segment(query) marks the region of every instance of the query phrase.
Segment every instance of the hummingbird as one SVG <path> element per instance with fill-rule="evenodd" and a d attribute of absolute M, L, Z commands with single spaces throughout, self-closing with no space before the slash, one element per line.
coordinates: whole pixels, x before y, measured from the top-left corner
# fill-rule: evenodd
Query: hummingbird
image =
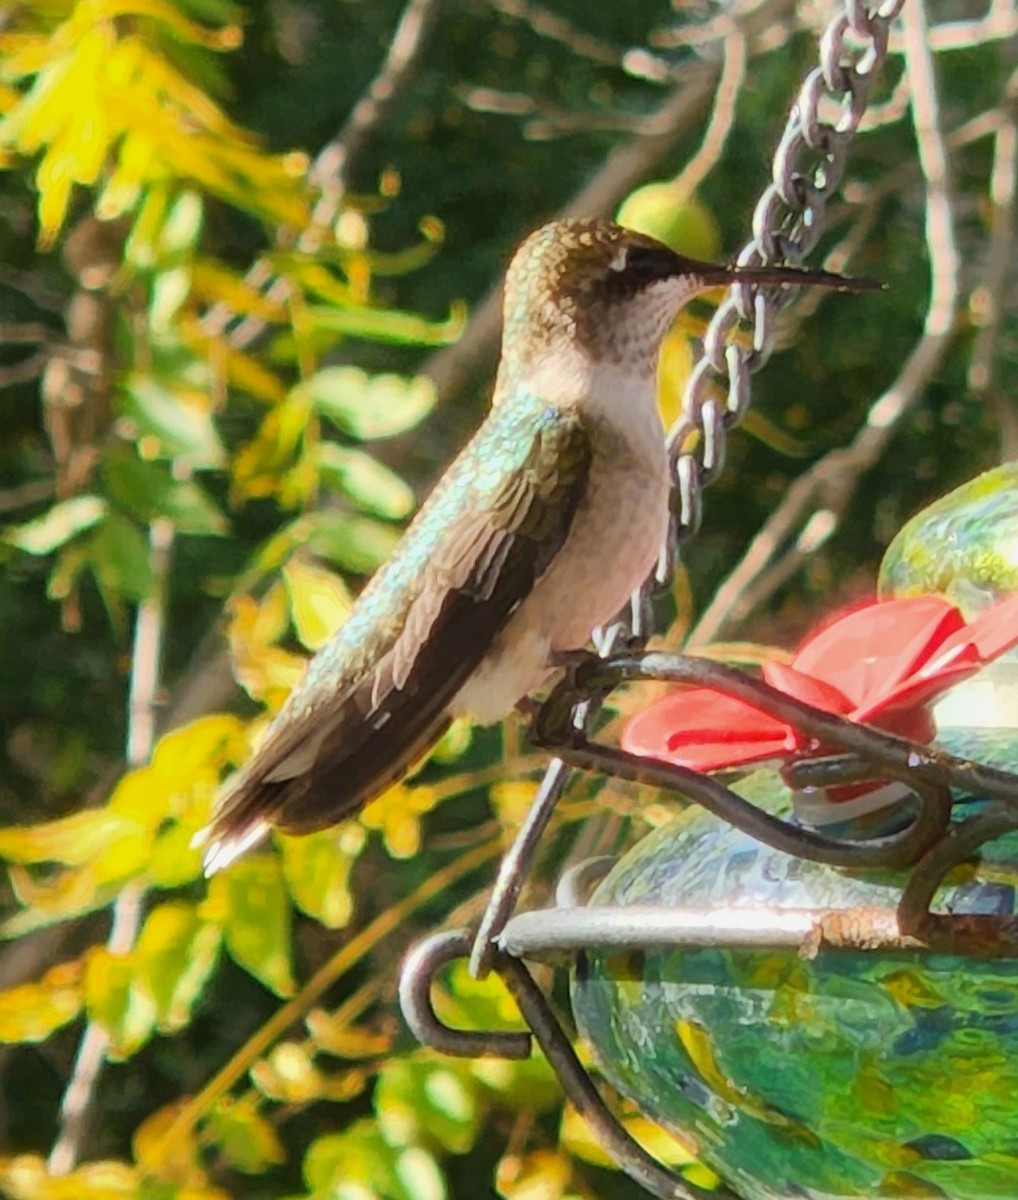
<path fill-rule="evenodd" d="M 225 783 L 208 825 L 198 836 L 209 875 L 227 865 L 275 828 L 287 833 L 308 833 L 335 825 L 387 789 L 436 741 L 454 717 L 492 724 L 521 704 L 554 673 L 557 657 L 586 647 L 593 631 L 619 613 L 656 564 L 669 528 L 670 477 L 665 435 L 657 403 L 657 363 L 663 338 L 683 305 L 704 288 L 736 283 L 859 290 L 873 282 L 789 267 L 716 265 L 687 258 L 654 239 L 600 218 L 556 220 L 528 236 L 512 259 L 505 282 L 501 355 L 489 415 L 429 495 L 395 550 L 362 592 L 345 622 L 311 662 L 245 766 Z"/>

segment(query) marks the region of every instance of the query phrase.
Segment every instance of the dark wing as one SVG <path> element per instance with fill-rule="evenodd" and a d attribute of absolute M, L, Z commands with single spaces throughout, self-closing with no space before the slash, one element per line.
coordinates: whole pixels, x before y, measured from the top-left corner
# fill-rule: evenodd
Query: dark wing
<path fill-rule="evenodd" d="M 446 725 L 448 705 L 485 656 L 509 614 L 524 600 L 567 536 L 589 468 L 591 453 L 587 433 L 577 416 L 530 399 L 495 409 L 420 511 L 396 553 L 365 590 L 344 626 L 313 661 L 250 761 L 227 785 L 205 834 L 207 870 L 219 869 L 274 825 L 288 832 L 306 833 L 333 825 L 385 790 L 435 741 Z"/>

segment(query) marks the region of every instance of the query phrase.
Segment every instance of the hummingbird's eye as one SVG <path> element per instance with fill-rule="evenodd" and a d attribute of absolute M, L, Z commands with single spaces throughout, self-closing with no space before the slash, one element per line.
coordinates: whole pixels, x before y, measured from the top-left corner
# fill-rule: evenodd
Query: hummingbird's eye
<path fill-rule="evenodd" d="M 678 256 L 666 246 L 634 244 L 627 247 L 624 252 L 626 256 L 625 269 L 628 276 L 641 282 L 649 283 L 671 277 L 679 272 Z"/>

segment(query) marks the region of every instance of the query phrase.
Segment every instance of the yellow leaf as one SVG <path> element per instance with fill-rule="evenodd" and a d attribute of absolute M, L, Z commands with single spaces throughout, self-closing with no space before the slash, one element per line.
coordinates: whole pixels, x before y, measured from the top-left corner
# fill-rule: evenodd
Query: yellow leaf
<path fill-rule="evenodd" d="M 14 826 L 0 829 L 0 856 L 11 862 L 26 864 L 57 862 L 69 865 L 82 865 L 94 860 L 112 841 L 137 831 L 136 822 L 106 808 L 86 810 L 54 821 L 33 826 Z"/>
<path fill-rule="evenodd" d="M 403 859 L 413 857 L 419 849 L 421 840 L 420 815 L 431 810 L 439 800 L 433 788 L 422 786 L 410 788 L 403 784 L 396 784 L 365 807 L 361 814 L 362 823 L 369 828 L 380 831 L 387 850 L 394 858 Z"/>
<path fill-rule="evenodd" d="M 532 782 L 516 781 L 507 781 L 494 784 L 490 790 L 490 799 L 501 824 L 510 828 L 517 828 L 522 822 L 533 802 L 537 788 Z"/>
<path fill-rule="evenodd" d="M 306 1019 L 306 1025 L 319 1051 L 324 1051 L 337 1057 L 348 1059 L 373 1059 L 392 1051 L 393 1040 L 391 1036 L 349 1025 L 346 1021 L 339 1021 L 330 1014 L 320 1009 L 314 1009 Z"/>
<path fill-rule="evenodd" d="M 81 961 L 60 964 L 50 969 L 39 981 L 25 984 L 0 992 L 0 1042 L 31 1042 L 43 1040 L 54 1031 L 75 1018 L 81 1009 L 83 967 Z"/>
<path fill-rule="evenodd" d="M 164 735 L 157 743 L 151 769 L 157 779 L 164 780 L 179 792 L 196 783 L 204 784 L 217 777 L 224 766 L 239 759 L 245 751 L 246 732 L 244 723 L 234 715 L 216 714 L 197 719 Z"/>
<path fill-rule="evenodd" d="M 659 362 L 658 377 L 658 405 L 665 428 L 670 428 L 679 416 L 685 387 L 693 368 L 694 356 L 690 338 L 682 328 L 676 326 L 669 332 L 664 341 Z"/>
<path fill-rule="evenodd" d="M 550 1150 L 542 1150 L 525 1155 L 509 1154 L 501 1159 L 496 1169 L 495 1184 L 498 1193 L 507 1200 L 560 1200 L 567 1191 L 572 1175 L 572 1166 L 563 1154 Z"/>
<path fill-rule="evenodd" d="M 252 315 L 270 322 L 279 322 L 285 318 L 285 307 L 279 302 L 271 299 L 253 287 L 238 273 L 208 259 L 204 259 L 193 264 L 192 271 L 193 290 L 197 295 L 214 303 L 223 302 L 237 315 Z"/>
<path fill-rule="evenodd" d="M 265 417 L 254 439 L 239 450 L 233 462 L 231 494 L 235 504 L 246 500 L 278 495 L 283 491 L 287 475 L 297 465 L 301 448 L 309 432 L 316 424 L 309 401 L 296 392 L 291 392 L 287 400 L 273 408 Z M 311 477 L 312 485 L 317 479 L 316 471 Z M 294 497 L 292 503 L 302 498 Z"/>
<path fill-rule="evenodd" d="M 256 1087 L 271 1099 L 288 1104 L 306 1104 L 322 1095 L 325 1081 L 321 1073 L 315 1066 L 307 1050 L 295 1042 L 284 1042 L 275 1048 L 266 1059 L 261 1060 L 252 1068 L 251 1076 Z"/>
<path fill-rule="evenodd" d="M 341 928 L 347 925 L 353 913 L 353 900 L 350 887 L 350 875 L 354 864 L 366 841 L 364 829 L 356 822 L 348 822 L 339 829 L 297 837 L 279 836 L 284 874 L 292 897 L 303 911 L 329 928 Z"/>
<path fill-rule="evenodd" d="M 291 614 L 296 632 L 302 644 L 312 651 L 317 650 L 327 642 L 347 617 L 352 606 L 352 599 L 346 586 L 338 576 L 295 555 L 282 570 L 289 594 Z"/>
<path fill-rule="evenodd" d="M 198 911 L 204 919 L 221 921 L 228 951 L 233 959 L 279 996 L 287 996 L 293 994 L 294 986 L 291 968 L 291 937 L 292 909 L 278 856 L 264 854 L 249 856 L 234 864 L 230 871 L 216 876 L 211 881 L 207 900 Z"/>
<path fill-rule="evenodd" d="M 250 1095 L 239 1099 L 223 1096 L 208 1114 L 206 1127 L 208 1134 L 217 1144 L 227 1161 L 241 1171 L 249 1174 L 262 1173 L 270 1166 L 284 1163 L 286 1154 L 273 1126 L 259 1111 L 260 1098 Z"/>
<path fill-rule="evenodd" d="M 143 1045 L 153 1033 L 156 1015 L 156 1006 L 152 998 L 133 986 L 136 966 L 133 955 L 114 955 L 104 947 L 95 947 L 88 953 L 84 981 L 84 999 L 90 1018 L 103 1027 L 111 1038 L 110 1057 L 128 1057 Z"/>
<path fill-rule="evenodd" d="M 19 903 L 26 910 L 16 914 L 3 923 L 2 932 L 5 937 L 14 937 L 53 922 L 90 911 L 112 897 L 99 889 L 93 874 L 89 869 L 65 871 L 38 881 L 24 868 L 12 864 L 10 868 L 11 886 Z"/>
<path fill-rule="evenodd" d="M 305 659 L 280 649 L 272 644 L 284 633 L 288 625 L 286 593 L 280 584 L 271 587 L 261 603 L 248 596 L 233 597 L 228 606 L 229 620 L 227 631 L 235 677 L 254 699 L 264 700 L 272 709 L 279 706 L 302 676 L 305 666 Z"/>
<path fill-rule="evenodd" d="M 257 399 L 274 404 L 282 401 L 286 394 L 286 388 L 281 379 L 256 358 L 228 347 L 224 347 L 223 364 L 227 380 L 236 389 Z"/>
<path fill-rule="evenodd" d="M 135 1169 L 126 1163 L 110 1160 L 90 1162 L 63 1176 L 57 1177 L 51 1175 L 45 1160 L 35 1155 L 21 1155 L 0 1160 L 0 1192 L 11 1200 L 120 1200 L 135 1200 L 141 1192 L 141 1182 Z M 175 1200 L 183 1200 L 182 1195 L 177 1192 Z M 213 1200 L 212 1193 L 201 1199 Z"/>

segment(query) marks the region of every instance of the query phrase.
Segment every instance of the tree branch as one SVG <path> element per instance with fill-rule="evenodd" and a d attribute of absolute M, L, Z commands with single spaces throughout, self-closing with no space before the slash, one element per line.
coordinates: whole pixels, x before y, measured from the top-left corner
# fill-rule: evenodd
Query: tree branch
<path fill-rule="evenodd" d="M 150 561 L 154 582 L 152 595 L 139 605 L 136 620 L 128 701 L 127 764 L 132 768 L 146 764 L 154 746 L 155 715 L 165 623 L 166 590 L 174 532 L 171 522 L 161 517 L 150 526 Z M 49 1172 L 56 1176 L 69 1174 L 78 1160 L 87 1132 L 95 1092 L 110 1042 L 109 1033 L 97 1023 L 90 1020 L 80 1042 L 72 1074 L 62 1099 L 59 1132 L 48 1159 Z M 144 890 L 140 882 L 124 886 L 113 907 L 112 922 L 106 945 L 112 955 L 125 956 L 132 950 L 140 928 Z"/>

